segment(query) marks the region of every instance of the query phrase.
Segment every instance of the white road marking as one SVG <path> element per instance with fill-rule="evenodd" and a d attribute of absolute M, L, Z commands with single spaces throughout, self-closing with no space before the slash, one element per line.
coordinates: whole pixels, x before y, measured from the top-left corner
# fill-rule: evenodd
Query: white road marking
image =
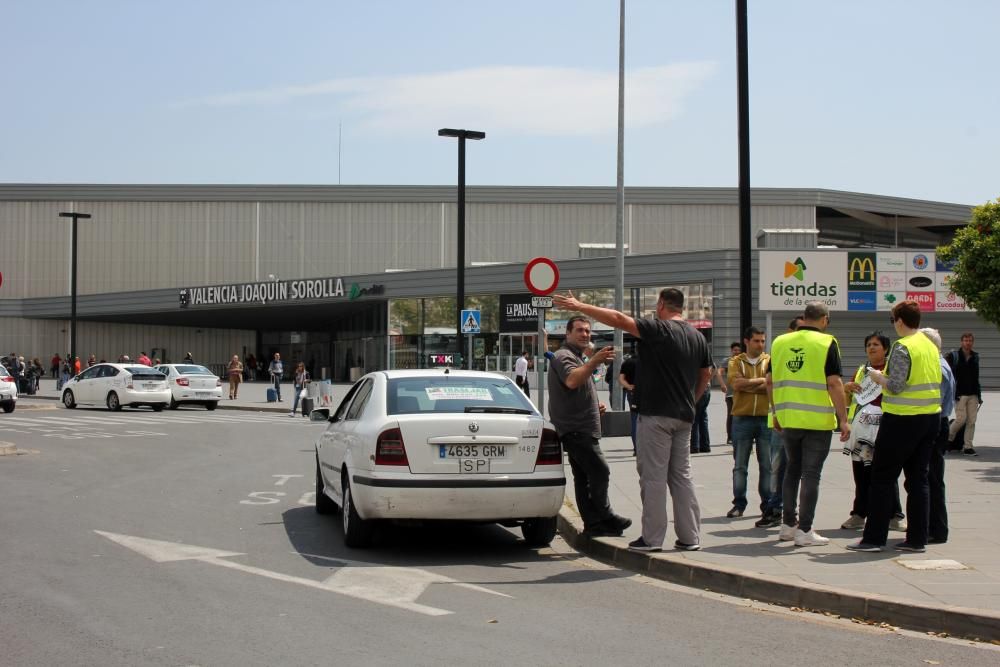
<path fill-rule="evenodd" d="M 241 500 L 239 504 L 252 505 L 261 505 L 276 504 L 280 502 L 280 498 L 288 495 L 284 492 L 264 491 L 249 492 L 250 499 Z"/>
<path fill-rule="evenodd" d="M 305 475 L 299 474 L 276 474 L 271 476 L 279 479 L 275 484 L 277 486 L 284 486 L 289 479 L 296 478 L 300 478 Z"/>
<path fill-rule="evenodd" d="M 452 584 L 506 598 L 511 596 L 417 568 L 374 566 L 359 562 L 319 557 L 346 565 L 325 580 L 319 581 L 288 575 L 223 559 L 246 554 L 186 544 L 156 540 L 95 530 L 94 532 L 120 545 L 130 549 L 158 563 L 193 560 L 273 579 L 432 616 L 448 615 L 455 612 L 420 604 L 415 601 L 431 584 L 440 583 Z"/>

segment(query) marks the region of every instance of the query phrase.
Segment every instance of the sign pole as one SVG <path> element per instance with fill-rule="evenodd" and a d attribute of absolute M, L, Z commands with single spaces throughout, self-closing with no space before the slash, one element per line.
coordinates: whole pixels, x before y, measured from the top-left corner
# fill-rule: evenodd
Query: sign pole
<path fill-rule="evenodd" d="M 545 378 L 544 369 L 546 358 L 544 354 L 543 343 L 545 336 L 545 325 L 546 309 L 542 308 L 537 308 L 538 319 L 537 338 L 537 342 L 538 356 L 536 356 L 536 370 L 537 384 L 536 391 L 538 411 L 544 416 L 544 404 Z"/>
<path fill-rule="evenodd" d="M 776 336 L 773 330 L 773 319 L 771 311 L 766 311 L 766 331 L 767 351 L 770 353 L 771 343 Z"/>
<path fill-rule="evenodd" d="M 470 334 L 467 339 L 468 343 L 468 363 L 462 365 L 469 370 L 472 370 L 472 362 L 473 344 L 474 334 Z"/>

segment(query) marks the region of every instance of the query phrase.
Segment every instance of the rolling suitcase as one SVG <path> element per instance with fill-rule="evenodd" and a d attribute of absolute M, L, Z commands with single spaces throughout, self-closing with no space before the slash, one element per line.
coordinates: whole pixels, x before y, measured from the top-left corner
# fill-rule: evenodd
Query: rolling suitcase
<path fill-rule="evenodd" d="M 277 402 L 277 392 L 273 387 L 267 388 L 266 397 L 267 402 L 271 403 L 273 402 Z"/>
<path fill-rule="evenodd" d="M 314 407 L 314 399 L 309 397 L 301 398 L 301 411 L 303 417 L 308 417 L 312 411 Z"/>

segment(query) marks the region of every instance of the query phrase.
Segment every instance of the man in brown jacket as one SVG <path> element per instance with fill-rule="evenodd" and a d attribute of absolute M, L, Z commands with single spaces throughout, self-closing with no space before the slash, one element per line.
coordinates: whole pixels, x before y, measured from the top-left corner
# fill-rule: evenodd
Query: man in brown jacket
<path fill-rule="evenodd" d="M 728 367 L 728 381 L 734 392 L 732 413 L 733 419 L 734 462 L 733 475 L 733 506 L 726 516 L 730 518 L 742 517 L 748 504 L 747 497 L 748 465 L 751 450 L 755 444 L 759 473 L 758 488 L 762 517 L 755 525 L 762 528 L 777 525 L 774 521 L 781 521 L 768 511 L 772 495 L 772 430 L 768 425 L 768 401 L 766 383 L 766 376 L 769 369 L 770 357 L 764 350 L 766 338 L 765 332 L 751 325 L 744 333 L 743 340 L 746 352 L 731 358 Z"/>

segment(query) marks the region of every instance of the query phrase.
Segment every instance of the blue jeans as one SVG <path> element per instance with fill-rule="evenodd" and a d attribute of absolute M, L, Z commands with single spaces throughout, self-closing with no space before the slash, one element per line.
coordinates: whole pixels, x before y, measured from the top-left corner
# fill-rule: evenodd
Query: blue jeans
<path fill-rule="evenodd" d="M 272 378 L 273 384 L 278 400 L 282 400 L 281 393 L 281 376 L 272 374 Z"/>
<path fill-rule="evenodd" d="M 297 385 L 293 385 L 294 389 L 294 393 L 293 406 L 291 413 L 294 414 L 298 406 L 300 399 L 300 394 L 302 386 Z"/>
<path fill-rule="evenodd" d="M 758 491 L 760 498 L 760 510 L 765 513 L 768 508 L 772 493 L 772 454 L 771 449 L 772 431 L 767 425 L 767 416 L 733 416 L 732 422 L 734 466 L 733 471 L 733 505 L 741 510 L 745 510 L 748 504 L 747 497 L 748 466 L 751 449 L 756 445 L 756 455 L 758 466 Z"/>
<path fill-rule="evenodd" d="M 772 455 L 771 459 L 772 479 L 772 495 L 768 504 L 768 512 L 774 514 L 781 514 L 783 507 L 783 502 L 782 497 L 784 480 L 787 467 L 787 456 L 785 452 L 781 435 L 772 429 Z"/>
<path fill-rule="evenodd" d="M 710 446 L 708 416 L 707 411 L 710 400 L 710 388 L 707 387 L 702 397 L 696 404 L 696 410 L 693 424 L 692 425 L 690 445 L 691 452 L 700 452 L 704 453 L 710 451 Z"/>

